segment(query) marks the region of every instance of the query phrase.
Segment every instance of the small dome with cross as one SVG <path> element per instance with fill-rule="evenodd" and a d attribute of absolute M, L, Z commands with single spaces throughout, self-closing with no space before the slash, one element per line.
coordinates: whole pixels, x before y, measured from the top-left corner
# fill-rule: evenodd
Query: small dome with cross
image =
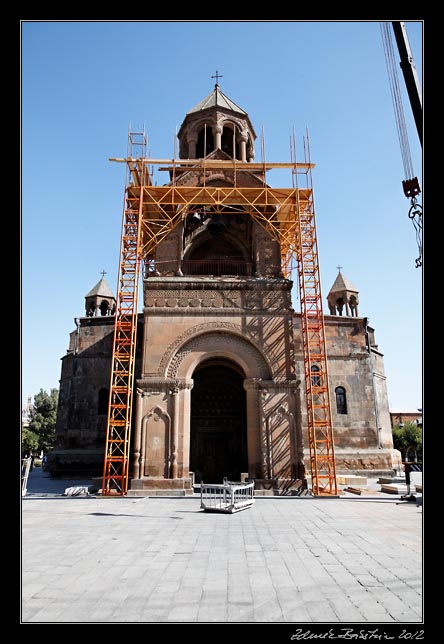
<path fill-rule="evenodd" d="M 345 306 L 345 316 L 350 317 L 358 317 L 359 291 L 346 277 L 344 277 L 341 272 L 342 266 L 338 266 L 338 274 L 328 294 L 327 299 L 331 316 L 332 315 L 337 315 L 342 316 Z"/>
<path fill-rule="evenodd" d="M 102 277 L 99 281 L 85 296 L 85 314 L 87 317 L 91 317 L 99 315 L 103 316 L 115 314 L 116 306 L 116 299 L 104 277 L 107 271 L 102 271 Z"/>

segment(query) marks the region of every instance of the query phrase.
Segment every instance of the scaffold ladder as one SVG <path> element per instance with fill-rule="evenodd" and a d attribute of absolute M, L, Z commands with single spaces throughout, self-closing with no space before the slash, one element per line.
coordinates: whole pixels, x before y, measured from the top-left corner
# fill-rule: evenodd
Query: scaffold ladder
<path fill-rule="evenodd" d="M 312 490 L 315 495 L 337 495 L 336 471 L 328 376 L 325 334 L 318 252 L 311 170 L 310 163 L 306 175 L 309 188 L 308 198 L 299 209 L 298 226 L 299 233 L 298 256 L 298 273 L 301 308 L 301 326 L 304 361 L 305 384 Z M 308 137 L 306 154 L 308 149 Z"/>
<path fill-rule="evenodd" d="M 138 305 L 138 290 L 140 255 L 141 222 L 143 205 L 143 180 L 140 186 L 133 186 L 130 163 L 127 184 L 125 190 L 125 201 L 122 224 L 117 300 L 114 333 L 109 405 L 102 489 L 102 496 L 126 495 L 128 486 L 130 437 L 131 433 L 132 403 L 137 332 Z M 145 134 L 129 133 L 129 158 L 133 158 L 133 147 L 141 144 L 144 157 L 146 141 Z"/>

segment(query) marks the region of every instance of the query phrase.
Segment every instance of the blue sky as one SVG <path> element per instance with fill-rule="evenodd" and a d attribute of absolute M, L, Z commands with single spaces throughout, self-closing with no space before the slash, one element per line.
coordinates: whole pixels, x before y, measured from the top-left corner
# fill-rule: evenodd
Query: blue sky
<path fill-rule="evenodd" d="M 108 162 L 109 157 L 126 157 L 128 128 L 136 132 L 145 126 L 152 158 L 173 158 L 175 134 L 188 111 L 213 90 L 216 69 L 221 74 L 220 89 L 248 113 L 256 131 L 256 160 L 261 160 L 260 134 L 263 130 L 266 161 L 290 161 L 290 135 L 296 133 L 298 160 L 302 160 L 302 138 L 308 127 L 312 160 L 316 165 L 313 176 L 324 308 L 328 312 L 326 297 L 341 264 L 343 273 L 360 291 L 359 315 L 367 316 L 376 331 L 376 340 L 384 356 L 390 409 L 407 411 L 422 407 L 422 270 L 414 266 L 418 253 L 413 226 L 407 215 L 410 205 L 401 188 L 404 177 L 379 22 L 306 22 L 288 21 L 226 22 L 22 22 L 22 399 L 59 386 L 61 358 L 66 352 L 75 318 L 84 314 L 84 296 L 99 280 L 103 269 L 111 289 L 116 291 L 125 172 L 124 165 Z M 399 76 L 413 166 L 421 184 L 422 154 L 401 72 Z M 422 22 L 405 23 L 418 74 L 422 78 Z M 273 170 L 268 174 L 268 184 L 292 186 L 288 178 Z M 294 288 L 294 308 L 299 311 L 299 298 Z"/>

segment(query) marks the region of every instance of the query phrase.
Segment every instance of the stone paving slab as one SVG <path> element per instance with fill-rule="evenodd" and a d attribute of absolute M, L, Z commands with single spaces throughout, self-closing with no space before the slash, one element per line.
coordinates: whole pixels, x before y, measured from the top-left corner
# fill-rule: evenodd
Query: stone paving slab
<path fill-rule="evenodd" d="M 381 500 L 359 498 L 311 499 L 264 497 L 257 499 L 254 507 L 232 515 L 202 512 L 198 498 L 130 498 L 72 497 L 30 495 L 22 500 L 22 623 L 325 623 L 390 623 L 422 623 L 422 507 L 395 499 Z"/>

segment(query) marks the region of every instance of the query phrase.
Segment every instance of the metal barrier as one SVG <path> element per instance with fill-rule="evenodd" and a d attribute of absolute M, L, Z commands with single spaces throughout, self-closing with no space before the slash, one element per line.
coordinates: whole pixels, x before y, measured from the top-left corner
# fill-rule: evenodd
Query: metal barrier
<path fill-rule="evenodd" d="M 245 482 L 229 482 L 225 477 L 222 484 L 207 484 L 201 483 L 201 508 L 207 511 L 214 512 L 233 513 L 251 507 L 254 503 L 254 481 L 249 483 Z"/>

